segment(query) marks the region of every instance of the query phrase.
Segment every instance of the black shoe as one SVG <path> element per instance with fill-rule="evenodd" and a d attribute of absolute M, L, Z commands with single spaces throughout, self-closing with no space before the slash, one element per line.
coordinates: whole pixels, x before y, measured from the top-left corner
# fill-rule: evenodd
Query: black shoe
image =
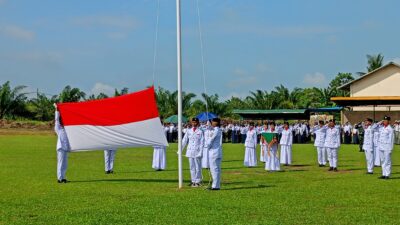
<path fill-rule="evenodd" d="M 338 168 L 337 170 L 336 166 L 333 170 L 334 172 L 338 172 Z"/>
<path fill-rule="evenodd" d="M 57 183 L 62 183 L 62 180 L 57 180 Z"/>
<path fill-rule="evenodd" d="M 386 179 L 386 176 L 382 176 L 380 177 L 378 178 L 380 179 Z"/>
<path fill-rule="evenodd" d="M 323 165 L 321 164 L 319 164 L 319 167 L 323 167 Z"/>
<path fill-rule="evenodd" d="M 105 174 L 110 174 L 110 171 L 105 171 Z"/>
<path fill-rule="evenodd" d="M 110 170 L 109 173 L 112 174 L 115 172 L 112 170 Z"/>
<path fill-rule="evenodd" d="M 211 188 L 212 191 L 216 191 L 221 189 L 220 188 Z"/>
<path fill-rule="evenodd" d="M 192 182 L 187 185 L 190 187 L 191 187 L 196 183 Z"/>
<path fill-rule="evenodd" d="M 328 171 L 333 171 L 333 167 L 330 167 Z"/>
<path fill-rule="evenodd" d="M 65 179 L 60 180 L 64 183 L 65 183 L 69 182 Z"/>

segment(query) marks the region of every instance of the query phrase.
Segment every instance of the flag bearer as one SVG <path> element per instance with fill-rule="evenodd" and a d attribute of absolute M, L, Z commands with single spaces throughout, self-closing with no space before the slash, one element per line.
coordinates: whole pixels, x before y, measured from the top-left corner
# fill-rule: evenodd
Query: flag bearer
<path fill-rule="evenodd" d="M 113 169 L 115 156 L 116 152 L 116 149 L 106 149 L 108 150 L 104 150 L 105 168 L 105 172 L 106 174 L 110 174 L 114 173 Z"/>
<path fill-rule="evenodd" d="M 212 129 L 211 133 L 212 133 L 211 137 L 208 139 L 206 143 L 206 147 L 208 150 L 209 161 L 211 174 L 212 178 L 212 183 L 211 190 L 219 190 L 220 188 L 221 165 L 222 155 L 222 132 L 220 128 L 220 119 L 215 117 L 212 121 Z"/>
<path fill-rule="evenodd" d="M 57 177 L 58 183 L 67 183 L 66 176 L 67 167 L 68 161 L 68 152 L 70 151 L 70 147 L 68 138 L 62 122 L 61 116 L 59 112 L 56 104 L 54 104 L 55 110 L 55 131 L 58 137 L 57 140 L 57 144 L 56 148 L 57 152 Z"/>
<path fill-rule="evenodd" d="M 154 169 L 157 171 L 161 171 L 166 169 L 166 146 L 154 146 L 153 156 L 152 167 Z"/>
<path fill-rule="evenodd" d="M 374 144 L 374 136 L 375 130 L 378 130 L 378 124 L 373 124 L 373 120 L 369 118 L 367 118 L 364 123 L 364 132 L 363 145 L 362 147 L 364 151 L 366 156 L 367 170 L 367 174 L 373 174 L 374 162 L 374 150 L 375 152 Z"/>
<path fill-rule="evenodd" d="M 271 172 L 274 171 L 279 171 L 280 169 L 280 163 L 278 149 L 278 142 L 279 144 L 278 137 L 278 132 L 275 128 L 275 122 L 270 122 L 268 133 L 276 133 L 276 135 L 269 143 L 267 142 L 266 160 L 265 166 L 265 170 L 267 170 Z"/>
<path fill-rule="evenodd" d="M 204 146 L 204 136 L 203 132 L 199 127 L 199 118 L 192 118 L 191 122 L 192 128 L 187 130 L 187 132 L 184 137 L 182 141 L 182 149 L 184 149 L 187 144 L 186 156 L 189 160 L 190 169 L 191 177 L 191 182 L 190 187 L 197 187 L 201 186 L 202 178 L 202 172 L 201 163 L 202 153 Z"/>
<path fill-rule="evenodd" d="M 280 163 L 285 165 L 287 166 L 291 164 L 292 160 L 292 150 L 293 136 L 292 131 L 289 127 L 289 123 L 288 122 L 284 122 L 284 124 L 283 128 L 281 132 L 281 136 L 280 141 L 281 148 Z"/>
<path fill-rule="evenodd" d="M 391 174 L 391 155 L 394 145 L 394 131 L 392 127 L 390 125 L 390 117 L 386 116 L 385 116 L 383 120 L 382 126 L 380 127 L 379 132 L 379 144 L 378 148 L 379 148 L 382 167 L 382 174 L 381 179 L 389 179 L 389 178 Z"/>
<path fill-rule="evenodd" d="M 329 164 L 330 162 L 330 167 L 329 171 L 333 171 L 337 172 L 338 151 L 340 147 L 340 139 L 341 139 L 340 135 L 340 131 L 335 125 L 335 121 L 336 120 L 333 119 L 329 120 L 328 128 L 326 131 L 326 133 L 324 147 L 327 148 L 328 154 L 329 156 L 330 154 Z"/>
<path fill-rule="evenodd" d="M 247 167 L 253 167 L 257 166 L 256 145 L 257 147 L 257 133 L 255 129 L 254 128 L 254 122 L 250 122 L 249 130 L 247 132 L 245 142 L 245 148 L 244 165 Z"/>
<path fill-rule="evenodd" d="M 209 161 L 209 157 L 208 155 L 209 153 L 207 148 L 205 147 L 203 148 L 202 159 L 201 164 L 203 169 L 209 169 L 210 167 Z M 207 143 L 207 142 L 211 136 L 213 131 L 213 129 L 209 121 L 207 121 L 207 125 L 203 128 L 204 136 L 204 142 Z"/>

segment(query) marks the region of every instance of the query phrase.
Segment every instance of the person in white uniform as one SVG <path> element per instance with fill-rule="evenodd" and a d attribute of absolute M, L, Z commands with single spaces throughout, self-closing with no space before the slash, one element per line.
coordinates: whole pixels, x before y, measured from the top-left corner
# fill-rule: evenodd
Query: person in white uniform
<path fill-rule="evenodd" d="M 70 150 L 70 146 L 68 138 L 62 122 L 61 116 L 59 112 L 56 104 L 54 104 L 55 110 L 55 125 L 54 129 L 58 137 L 57 140 L 56 150 L 57 152 L 57 182 L 60 183 L 67 183 L 66 174 L 68 163 L 68 153 Z"/>
<path fill-rule="evenodd" d="M 257 133 L 255 129 L 254 128 L 254 122 L 250 122 L 250 126 L 248 131 L 247 132 L 245 142 L 245 151 L 244 162 L 244 166 L 249 167 L 253 167 L 257 166 L 257 158 L 256 154 L 257 140 Z"/>
<path fill-rule="evenodd" d="M 220 128 L 220 120 L 219 118 L 215 118 L 213 119 L 212 120 L 212 129 L 210 138 L 208 138 L 206 143 L 206 147 L 208 151 L 209 160 L 211 176 L 212 178 L 212 185 L 210 189 L 211 190 L 220 190 L 221 169 L 222 151 L 222 131 Z"/>
<path fill-rule="evenodd" d="M 327 126 L 324 125 L 324 121 L 320 120 L 318 124 L 318 125 L 313 127 L 313 131 L 315 135 L 314 147 L 315 146 L 317 150 L 317 155 L 319 167 L 323 167 L 326 165 L 326 161 L 327 155 L 326 157 L 325 142 L 325 138 Z"/>
<path fill-rule="evenodd" d="M 374 162 L 374 136 L 375 130 L 378 130 L 378 124 L 373 124 L 373 120 L 369 118 L 367 118 L 364 122 L 364 133 L 363 144 L 362 149 L 364 150 L 366 157 L 367 170 L 367 174 L 373 174 Z"/>
<path fill-rule="evenodd" d="M 379 150 L 379 129 L 374 129 L 373 134 L 373 144 L 374 164 L 375 167 L 379 167 L 381 166 L 381 162 Z"/>
<path fill-rule="evenodd" d="M 330 154 L 330 160 L 329 158 L 330 167 L 329 171 L 333 171 L 337 172 L 338 171 L 337 167 L 338 157 L 338 153 L 340 146 L 340 132 L 339 128 L 335 126 L 335 120 L 331 119 L 329 122 L 328 127 L 326 131 L 326 134 L 324 146 L 328 151 Z"/>
<path fill-rule="evenodd" d="M 208 169 L 210 168 L 209 159 L 209 152 L 207 148 L 205 147 L 203 149 L 202 158 L 202 162 L 201 162 L 203 170 L 204 169 Z M 207 126 L 206 124 L 203 129 L 204 135 L 204 140 L 206 144 L 208 140 L 211 136 L 213 131 L 213 129 L 211 125 L 210 122 L 207 122 Z"/>
<path fill-rule="evenodd" d="M 153 146 L 154 149 L 153 154 L 152 168 L 156 170 L 157 171 L 161 171 L 166 169 L 166 146 L 160 146 L 156 145 L 158 146 Z"/>
<path fill-rule="evenodd" d="M 262 135 L 262 133 L 264 133 L 268 131 L 268 125 L 266 122 L 263 127 L 260 130 L 261 135 L 260 142 L 260 161 L 265 163 L 266 162 L 266 158 L 267 158 L 265 155 L 267 151 L 267 144 L 265 140 Z"/>
<path fill-rule="evenodd" d="M 191 179 L 190 187 L 200 187 L 202 182 L 202 173 L 201 162 L 202 154 L 204 146 L 204 135 L 202 130 L 198 128 L 199 124 L 199 118 L 192 118 L 191 122 L 192 128 L 187 130 L 187 132 L 183 138 L 182 143 L 182 149 L 184 149 L 187 144 L 186 156 L 189 160 Z"/>
<path fill-rule="evenodd" d="M 281 147 L 280 163 L 285 165 L 286 166 L 290 165 L 292 162 L 292 150 L 293 136 L 292 131 L 289 127 L 289 123 L 288 122 L 284 122 L 283 128 L 281 131 L 280 145 Z"/>
<path fill-rule="evenodd" d="M 106 149 L 108 150 L 104 150 L 105 169 L 105 173 L 108 174 L 112 174 L 114 173 L 113 169 L 115 156 L 117 150 L 115 149 Z"/>
<path fill-rule="evenodd" d="M 394 131 L 390 124 L 390 117 L 386 116 L 385 116 L 383 120 L 382 125 L 379 129 L 379 144 L 378 148 L 379 148 L 382 167 L 382 174 L 381 179 L 389 179 L 389 178 L 391 174 L 391 165 L 392 167 L 391 158 L 391 154 L 394 147 Z"/>
<path fill-rule="evenodd" d="M 267 156 L 265 166 L 265 170 L 272 172 L 275 171 L 279 171 L 280 169 L 280 163 L 278 149 L 278 140 L 277 136 L 278 136 L 278 132 L 275 128 L 275 124 L 274 122 L 270 122 L 268 133 L 275 133 L 276 135 L 269 143 L 267 141 L 267 151 L 265 155 Z"/>

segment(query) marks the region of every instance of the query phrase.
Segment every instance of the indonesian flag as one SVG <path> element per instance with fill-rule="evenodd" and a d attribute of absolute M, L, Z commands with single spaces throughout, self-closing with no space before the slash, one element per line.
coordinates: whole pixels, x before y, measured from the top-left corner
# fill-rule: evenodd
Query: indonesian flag
<path fill-rule="evenodd" d="M 159 116 L 155 98 L 154 86 L 141 91 L 116 97 L 76 103 L 62 103 L 57 105 L 69 142 L 72 151 L 89 150 L 97 150 L 112 149 L 124 147 L 153 146 L 155 145 L 168 146 L 162 125 Z"/>

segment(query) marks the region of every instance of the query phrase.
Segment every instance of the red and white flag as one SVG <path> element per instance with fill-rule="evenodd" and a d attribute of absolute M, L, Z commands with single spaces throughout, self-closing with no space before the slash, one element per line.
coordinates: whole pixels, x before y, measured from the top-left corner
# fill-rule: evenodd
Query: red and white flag
<path fill-rule="evenodd" d="M 76 103 L 59 103 L 57 107 L 61 115 L 61 119 L 68 137 L 71 151 L 88 150 L 100 150 L 127 147 L 150 146 L 159 145 L 164 146 L 168 145 L 159 116 L 155 96 L 154 87 L 141 91 L 116 97 Z"/>

